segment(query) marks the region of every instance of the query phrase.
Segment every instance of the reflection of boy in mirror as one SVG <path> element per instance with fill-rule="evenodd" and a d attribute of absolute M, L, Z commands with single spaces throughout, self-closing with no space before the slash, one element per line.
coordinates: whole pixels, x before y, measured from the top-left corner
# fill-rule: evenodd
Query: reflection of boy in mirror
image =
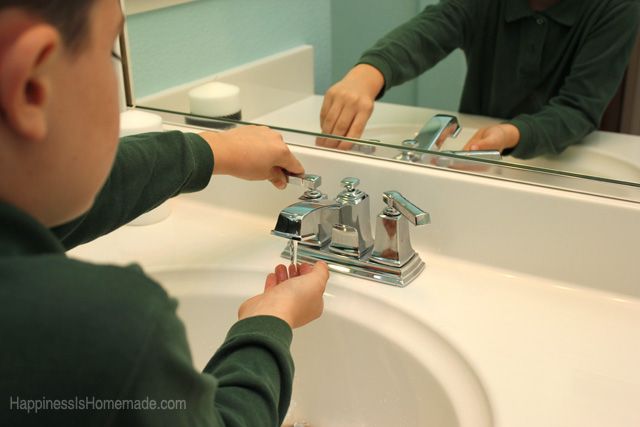
<path fill-rule="evenodd" d="M 194 369 L 183 326 L 176 314 L 176 302 L 138 267 L 91 264 L 67 257 L 65 250 L 109 232 L 176 194 L 204 189 L 214 172 L 249 179 L 270 179 L 278 187 L 287 186 L 281 169 L 300 173 L 304 170 L 277 133 L 263 127 L 247 127 L 224 133 L 188 134 L 173 132 L 141 135 L 118 142 L 118 115 L 117 83 L 111 50 L 124 22 L 119 0 L 0 0 L 0 302 L 0 402 L 1 425 L 61 425 L 280 426 L 291 398 L 293 367 L 290 353 L 291 329 L 315 319 L 322 311 L 322 295 L 329 274 L 324 263 L 287 269 L 282 264 L 267 277 L 263 292 L 243 303 L 226 340 L 202 373 Z M 150 405 L 172 404 L 173 410 L 154 410 Z M 55 409 L 34 413 L 36 405 Z"/>
<path fill-rule="evenodd" d="M 604 111 L 620 84 L 635 41 L 640 15 L 640 2 L 632 0 L 442 0 L 436 5 L 428 6 L 416 17 L 392 31 L 364 53 L 359 62 L 344 78 L 327 91 L 321 113 L 322 132 L 355 138 L 360 137 L 373 110 L 374 100 L 381 97 L 386 90 L 418 76 L 435 65 L 458 47 L 465 52 L 468 68 L 459 112 L 507 119 L 504 123 L 480 129 L 464 147 L 468 150 L 497 150 L 522 158 L 528 158 L 547 153 L 560 153 L 569 145 L 577 143 L 598 126 Z"/>

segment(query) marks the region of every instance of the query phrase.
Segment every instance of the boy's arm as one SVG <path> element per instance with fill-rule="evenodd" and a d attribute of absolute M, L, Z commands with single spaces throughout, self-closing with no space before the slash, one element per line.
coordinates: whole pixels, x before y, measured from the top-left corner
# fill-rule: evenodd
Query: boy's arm
<path fill-rule="evenodd" d="M 197 191 L 205 188 L 213 174 L 224 174 L 247 180 L 268 180 L 277 188 L 284 189 L 287 184 L 286 172 L 297 174 L 304 174 L 304 168 L 290 150 L 280 134 L 265 126 L 243 126 L 224 132 L 204 132 L 198 135 L 178 132 L 170 132 L 145 134 L 124 138 L 121 143 L 109 178 L 89 211 L 71 223 L 58 227 L 53 230 L 67 249 L 92 240 L 113 230 L 157 206 L 169 198 L 181 193 Z"/>
<path fill-rule="evenodd" d="M 478 0 L 442 0 L 439 4 L 428 6 L 417 16 L 389 33 L 363 54 L 356 65 L 339 81 L 326 92 L 320 114 L 321 128 L 323 133 L 360 139 L 374 108 L 374 101 L 382 97 L 387 90 L 419 75 L 435 65 L 456 48 L 468 46 L 474 31 L 473 27 L 479 18 L 476 13 Z M 317 141 L 317 145 L 349 150 L 352 144 L 345 142 L 338 143 L 322 138 Z"/>
<path fill-rule="evenodd" d="M 560 153 L 567 147 L 580 141 L 597 127 L 608 104 L 618 88 L 625 72 L 637 36 L 640 11 L 638 2 L 619 2 L 616 7 L 612 7 L 601 20 L 601 25 L 596 28 L 578 55 L 558 94 L 539 113 L 518 115 L 509 122 L 519 129 L 520 141 L 509 154 L 521 158 L 529 158 L 548 153 Z"/>
<path fill-rule="evenodd" d="M 120 143 L 112 171 L 105 185 L 97 196 L 94 204 L 90 210 L 77 219 L 52 230 L 60 239 L 67 249 L 89 241 L 108 233 L 156 207 L 168 199 L 181 193 L 198 191 L 206 187 L 212 176 L 214 162 L 211 147 L 199 135 L 173 131 L 171 132 L 142 134 L 123 138 Z"/>
<path fill-rule="evenodd" d="M 318 261 L 314 266 L 302 265 L 298 270 L 279 265 L 266 278 L 263 292 L 245 301 L 237 312 L 239 320 L 230 329 L 224 342 L 209 361 L 202 375 L 193 369 L 184 327 L 176 315 L 176 301 L 164 297 L 156 316 L 158 320 L 140 352 L 141 356 L 134 365 L 121 393 L 126 400 L 183 400 L 185 405 L 180 411 L 138 412 L 119 412 L 115 425 L 134 425 L 143 426 L 168 425 L 175 426 L 278 427 L 282 425 L 291 400 L 294 367 L 290 352 L 293 328 L 303 326 L 319 317 L 323 309 L 323 296 L 329 274 L 326 264 Z M 154 301 L 144 296 L 144 306 L 149 307 Z M 211 349 L 211 343 L 198 343 Z M 208 329 L 205 322 L 198 327 Z"/>
<path fill-rule="evenodd" d="M 476 8 L 476 0 L 445 0 L 437 4 L 428 6 L 414 18 L 390 32 L 376 43 L 373 47 L 363 53 L 358 63 L 371 65 L 379 70 L 384 77 L 385 85 L 378 98 L 382 96 L 386 90 L 416 77 L 437 64 L 455 49 L 464 47 L 472 32 L 472 27 L 477 19 Z"/>
<path fill-rule="evenodd" d="M 197 427 L 201 426 L 252 427 L 279 427 L 282 423 L 290 402 L 293 377 L 293 364 L 289 350 L 293 332 L 287 323 L 275 317 L 267 316 L 253 317 L 239 321 L 230 330 L 224 343 L 209 362 L 203 374 L 193 368 L 183 325 L 174 314 L 165 316 L 159 323 L 129 388 L 123 393 L 124 399 L 139 400 L 151 399 L 159 405 L 170 400 L 182 406 L 175 410 L 135 411 L 120 411 L 114 425 L 127 425 L 150 426 L 164 425 Z"/>
<path fill-rule="evenodd" d="M 218 383 L 215 399 L 217 416 L 224 421 L 225 426 L 280 426 L 284 421 L 291 399 L 294 370 L 294 366 L 289 349 L 292 338 L 292 330 L 286 322 L 276 317 L 268 316 L 258 316 L 240 320 L 231 328 L 224 343 L 213 356 L 204 370 L 205 374 L 215 377 Z"/>

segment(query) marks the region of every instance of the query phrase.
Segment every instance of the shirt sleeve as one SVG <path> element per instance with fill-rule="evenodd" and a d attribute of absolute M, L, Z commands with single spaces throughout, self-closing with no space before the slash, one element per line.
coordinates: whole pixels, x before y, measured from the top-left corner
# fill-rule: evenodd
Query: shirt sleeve
<path fill-rule="evenodd" d="M 370 49 L 364 52 L 358 63 L 372 65 L 384 75 L 385 85 L 378 97 L 379 99 L 389 88 L 403 83 L 418 76 L 434 66 L 457 48 L 464 48 L 472 35 L 476 5 L 476 0 L 442 0 L 439 4 L 427 6 L 422 12 L 412 19 L 389 33 L 381 39 Z"/>
<path fill-rule="evenodd" d="M 290 327 L 282 320 L 272 316 L 261 316 L 245 319 L 236 323 L 230 330 L 225 341 L 201 374 L 193 368 L 183 325 L 176 316 L 172 315 L 161 320 L 139 365 L 138 370 L 124 396 L 125 400 L 140 401 L 150 400 L 161 406 L 165 402 L 173 402 L 174 408 L 170 410 L 119 411 L 115 425 L 156 426 L 169 425 L 176 427 L 279 427 L 283 421 L 290 403 L 293 377 L 293 364 L 289 350 L 292 334 Z"/>
<path fill-rule="evenodd" d="M 110 176 L 98 195 L 90 210 L 74 221 L 57 227 L 52 230 L 62 242 L 66 249 L 88 242 L 112 231 L 156 207 L 168 199 L 182 193 L 198 191 L 206 187 L 212 176 L 214 161 L 211 148 L 199 135 L 172 131 L 168 132 L 143 134 L 122 138 L 116 156 Z"/>
<path fill-rule="evenodd" d="M 567 147 L 580 141 L 598 127 L 603 114 L 608 104 L 620 85 L 636 39 L 640 17 L 640 7 L 637 1 L 620 3 L 608 9 L 595 26 L 576 58 L 557 96 L 553 97 L 540 111 L 534 114 L 520 114 L 509 122 L 518 128 L 521 138 L 517 146 L 509 152 L 504 152 L 519 158 L 529 158 L 548 153 L 558 154 Z"/>
<path fill-rule="evenodd" d="M 224 420 L 226 426 L 281 426 L 290 404 L 294 371 L 294 366 L 289 350 L 292 338 L 291 328 L 281 319 L 270 316 L 259 316 L 240 321 L 231 328 L 224 343 L 208 363 L 204 371 L 217 379 L 218 383 L 215 399 L 220 418 Z"/>

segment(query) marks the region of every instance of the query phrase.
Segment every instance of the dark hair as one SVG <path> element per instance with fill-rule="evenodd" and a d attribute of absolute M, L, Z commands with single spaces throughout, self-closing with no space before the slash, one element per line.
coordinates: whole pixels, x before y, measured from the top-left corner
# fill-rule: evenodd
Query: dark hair
<path fill-rule="evenodd" d="M 72 50 L 76 50 L 82 46 L 88 34 L 88 29 L 89 13 L 96 0 L 0 0 L 0 10 L 12 7 L 25 10 L 38 16 L 46 22 L 57 28 L 61 35 L 66 46 Z"/>

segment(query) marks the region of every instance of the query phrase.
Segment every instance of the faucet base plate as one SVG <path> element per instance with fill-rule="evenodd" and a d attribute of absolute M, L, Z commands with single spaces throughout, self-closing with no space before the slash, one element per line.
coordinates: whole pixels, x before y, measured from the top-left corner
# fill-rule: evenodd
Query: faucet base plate
<path fill-rule="evenodd" d="M 325 248 L 316 248 L 300 245 L 298 248 L 298 258 L 299 262 L 307 262 L 312 263 L 320 260 L 326 262 L 330 271 L 345 274 L 399 287 L 405 287 L 419 275 L 425 267 L 425 263 L 421 259 L 417 253 L 405 264 L 399 267 L 384 265 L 375 262 L 370 259 L 371 251 L 362 258 L 358 259 L 331 252 Z M 290 259 L 290 254 L 289 245 L 287 245 L 281 254 L 283 258 Z"/>

